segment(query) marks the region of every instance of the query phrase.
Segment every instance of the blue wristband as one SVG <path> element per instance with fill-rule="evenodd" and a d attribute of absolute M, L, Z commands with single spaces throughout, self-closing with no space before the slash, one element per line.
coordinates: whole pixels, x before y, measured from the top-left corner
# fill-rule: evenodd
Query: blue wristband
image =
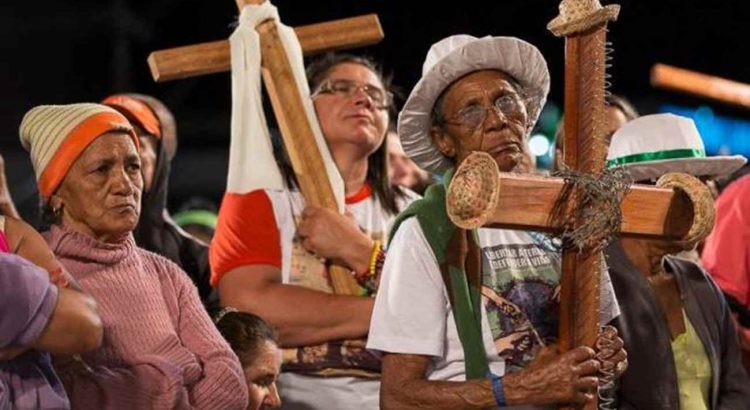
<path fill-rule="evenodd" d="M 504 394 L 503 387 L 502 376 L 499 376 L 489 371 L 489 378 L 491 379 L 492 385 L 493 395 L 495 399 L 497 406 L 501 408 L 507 405 Z"/>

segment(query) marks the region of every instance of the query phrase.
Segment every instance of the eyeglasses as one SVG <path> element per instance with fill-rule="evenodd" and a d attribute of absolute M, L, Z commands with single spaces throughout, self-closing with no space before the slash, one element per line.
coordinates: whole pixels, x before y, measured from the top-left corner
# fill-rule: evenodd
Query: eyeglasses
<path fill-rule="evenodd" d="M 362 89 L 372 102 L 373 106 L 378 109 L 386 109 L 392 104 L 393 94 L 378 87 L 369 84 L 343 79 L 327 79 L 321 83 L 311 97 L 314 98 L 322 94 L 336 94 L 347 97 L 354 95 L 358 90 Z"/>
<path fill-rule="evenodd" d="M 495 100 L 491 106 L 487 106 L 478 104 L 473 104 L 465 107 L 452 116 L 442 122 L 447 124 L 462 125 L 471 128 L 476 128 L 483 124 L 491 108 L 503 114 L 504 117 L 517 116 L 521 109 L 522 103 L 519 97 L 515 94 L 504 94 Z"/>

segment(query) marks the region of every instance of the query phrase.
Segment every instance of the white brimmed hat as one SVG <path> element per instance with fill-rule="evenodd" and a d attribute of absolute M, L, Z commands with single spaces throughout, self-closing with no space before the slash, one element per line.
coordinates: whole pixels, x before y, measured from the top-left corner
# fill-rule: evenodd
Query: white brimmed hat
<path fill-rule="evenodd" d="M 422 77 L 412 91 L 399 115 L 398 124 L 398 132 L 404 149 L 408 156 L 423 169 L 435 173 L 441 173 L 452 166 L 452 162 L 442 154 L 434 144 L 430 135 L 431 119 L 434 104 L 443 91 L 456 80 L 472 72 L 489 69 L 502 71 L 516 80 L 523 89 L 527 99 L 527 110 L 530 120 L 535 123 L 546 100 L 550 85 L 550 79 L 546 61 L 538 49 L 529 43 L 513 37 L 495 37 L 489 36 L 478 38 L 468 35 L 454 35 L 435 43 L 428 52 L 423 66 Z"/>
<path fill-rule="evenodd" d="M 741 155 L 707 157 L 702 139 L 692 119 L 672 114 L 655 114 L 637 118 L 625 124 L 613 134 L 607 157 L 607 167 L 623 166 L 628 170 L 635 181 L 655 179 L 669 172 L 681 172 L 696 176 L 722 176 L 730 174 L 745 164 L 747 160 Z"/>

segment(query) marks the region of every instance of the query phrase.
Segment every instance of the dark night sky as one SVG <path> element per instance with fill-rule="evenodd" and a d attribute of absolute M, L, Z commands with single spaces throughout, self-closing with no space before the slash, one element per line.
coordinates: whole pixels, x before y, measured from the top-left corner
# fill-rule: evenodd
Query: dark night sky
<path fill-rule="evenodd" d="M 229 74 L 220 74 L 162 84 L 152 83 L 145 60 L 151 50 L 227 38 L 231 32 L 230 25 L 237 13 L 233 0 L 206 0 L 97 1 L 87 0 L 27 1 L 9 0 L 0 5 L 0 49 L 4 62 L 0 66 L 0 151 L 5 156 L 11 188 L 26 215 L 33 211 L 35 201 L 33 179 L 27 157 L 20 149 L 16 130 L 25 111 L 37 104 L 95 101 L 113 92 L 132 91 L 156 95 L 172 108 L 178 121 L 181 145 L 171 179 L 173 203 L 195 192 L 218 198 L 224 187 L 228 141 L 230 103 Z M 750 1 L 623 0 L 619 21 L 610 26 L 610 40 L 614 43 L 613 91 L 627 95 L 647 114 L 660 102 L 671 101 L 696 105 L 701 101 L 651 89 L 647 82 L 650 65 L 658 61 L 750 83 L 746 42 L 750 10 Z M 549 61 L 552 77 L 551 101 L 561 102 L 563 42 L 546 31 L 545 26 L 557 13 L 558 0 L 459 1 L 453 6 L 416 7 L 415 2 L 400 1 L 324 0 L 309 2 L 275 0 L 283 21 L 293 26 L 369 13 L 378 13 L 386 36 L 381 44 L 362 50 L 383 62 L 387 71 L 393 72 L 395 84 L 407 91 L 417 82 L 425 53 L 432 43 L 450 34 L 465 33 L 480 36 L 489 34 L 518 36 L 538 46 Z M 736 115 L 746 115 L 739 110 L 713 105 L 721 112 Z"/>

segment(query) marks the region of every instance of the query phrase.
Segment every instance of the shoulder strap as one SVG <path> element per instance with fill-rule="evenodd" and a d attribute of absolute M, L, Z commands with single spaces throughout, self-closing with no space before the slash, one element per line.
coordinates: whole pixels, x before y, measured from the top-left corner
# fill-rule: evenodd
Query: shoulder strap
<path fill-rule="evenodd" d="M 445 263 L 441 265 L 442 276 L 448 290 L 457 331 L 464 351 L 466 374 L 466 379 L 481 379 L 486 377 L 489 369 L 482 335 L 481 318 L 481 263 L 479 247 L 471 232 L 456 228 L 447 249 Z"/>
<path fill-rule="evenodd" d="M 414 202 L 398 216 L 391 231 L 391 238 L 405 219 L 415 216 L 439 264 L 442 278 L 447 290 L 457 330 L 464 352 L 467 379 L 478 379 L 485 378 L 489 369 L 482 336 L 481 321 L 481 256 L 475 232 L 462 230 L 453 225 L 447 215 L 445 201 L 446 195 L 445 184 L 449 183 L 452 172 L 445 175 L 445 183 L 436 184 L 428 188 L 423 199 Z"/>

